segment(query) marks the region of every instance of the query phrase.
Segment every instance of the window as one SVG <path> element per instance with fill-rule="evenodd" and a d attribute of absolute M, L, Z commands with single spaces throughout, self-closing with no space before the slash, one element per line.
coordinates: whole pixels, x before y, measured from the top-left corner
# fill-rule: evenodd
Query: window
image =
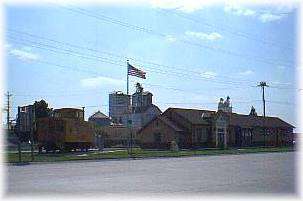
<path fill-rule="evenodd" d="M 197 129 L 197 141 L 200 142 L 201 142 L 201 141 L 202 135 L 201 137 L 202 133 L 202 129 Z"/>
<path fill-rule="evenodd" d="M 56 122 L 55 126 L 55 130 L 58 132 L 63 132 L 64 130 L 63 124 L 60 122 Z"/>
<path fill-rule="evenodd" d="M 154 135 L 154 139 L 155 143 L 161 143 L 161 134 L 159 133 L 155 133 Z"/>
<path fill-rule="evenodd" d="M 197 128 L 196 131 L 196 138 L 197 142 L 206 142 L 207 140 L 207 128 Z"/>
<path fill-rule="evenodd" d="M 217 134 L 221 141 L 222 140 L 223 140 L 224 136 L 225 132 L 224 134 L 224 129 L 222 128 L 218 128 L 217 130 Z M 223 139 L 221 139 L 221 138 L 222 138 Z"/>
<path fill-rule="evenodd" d="M 266 130 L 266 135 L 272 135 L 273 133 L 273 131 L 269 128 L 264 129 Z"/>

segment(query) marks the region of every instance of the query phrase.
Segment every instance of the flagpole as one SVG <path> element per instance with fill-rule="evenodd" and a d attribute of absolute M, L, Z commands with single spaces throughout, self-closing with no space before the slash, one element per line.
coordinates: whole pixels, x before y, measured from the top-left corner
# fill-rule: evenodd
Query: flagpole
<path fill-rule="evenodd" d="M 129 95 L 129 77 L 128 70 L 129 62 L 128 64 L 129 60 L 127 60 L 127 95 Z"/>
<path fill-rule="evenodd" d="M 127 60 L 127 97 L 129 94 L 129 75 L 128 70 L 129 64 L 129 60 Z M 127 129 L 130 131 L 129 118 L 129 106 L 128 104 L 127 118 L 127 122 L 126 126 L 127 124 Z M 132 136 L 131 136 L 130 137 L 130 142 L 128 142 L 127 149 L 128 155 L 130 158 L 130 151 Z M 130 102 L 132 101 L 130 100 L 129 100 Z M 130 135 L 132 134 L 130 133 Z"/>

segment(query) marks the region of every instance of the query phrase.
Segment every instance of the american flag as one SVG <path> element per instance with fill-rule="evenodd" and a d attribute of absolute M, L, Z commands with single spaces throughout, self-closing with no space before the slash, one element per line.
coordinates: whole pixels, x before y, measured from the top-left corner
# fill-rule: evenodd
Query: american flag
<path fill-rule="evenodd" d="M 146 79 L 146 72 L 143 71 L 136 68 L 128 63 L 128 75 L 139 77 L 143 79 Z"/>

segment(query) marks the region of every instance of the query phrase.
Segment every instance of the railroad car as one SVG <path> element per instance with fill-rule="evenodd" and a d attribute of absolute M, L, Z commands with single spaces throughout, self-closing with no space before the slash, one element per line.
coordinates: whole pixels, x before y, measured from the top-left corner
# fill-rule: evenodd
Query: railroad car
<path fill-rule="evenodd" d="M 40 153 L 44 148 L 47 152 L 50 151 L 60 150 L 63 151 L 70 151 L 74 149 L 88 150 L 90 148 L 94 145 L 94 140 L 93 125 L 88 122 L 84 120 L 84 110 L 73 108 L 63 108 L 59 109 L 55 109 L 50 117 L 40 118 L 37 121 L 37 140 Z"/>

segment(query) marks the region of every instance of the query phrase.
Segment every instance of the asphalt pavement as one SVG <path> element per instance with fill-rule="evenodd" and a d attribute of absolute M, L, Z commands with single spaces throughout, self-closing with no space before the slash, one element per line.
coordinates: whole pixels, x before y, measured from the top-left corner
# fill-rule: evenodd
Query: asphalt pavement
<path fill-rule="evenodd" d="M 295 152 L 286 152 L 284 153 L 266 153 L 234 155 L 206 156 L 193 157 L 171 158 L 144 159 L 136 160 L 112 160 L 68 162 L 41 164 L 33 164 L 21 166 L 8 166 L 7 170 L 6 189 L 7 195 L 35 195 L 46 194 L 48 195 L 60 193 L 70 195 L 97 195 L 114 194 L 118 193 L 123 194 L 159 194 L 220 194 L 225 193 L 234 194 L 253 193 L 280 194 L 295 195 L 295 179 L 296 175 L 295 166 Z"/>

